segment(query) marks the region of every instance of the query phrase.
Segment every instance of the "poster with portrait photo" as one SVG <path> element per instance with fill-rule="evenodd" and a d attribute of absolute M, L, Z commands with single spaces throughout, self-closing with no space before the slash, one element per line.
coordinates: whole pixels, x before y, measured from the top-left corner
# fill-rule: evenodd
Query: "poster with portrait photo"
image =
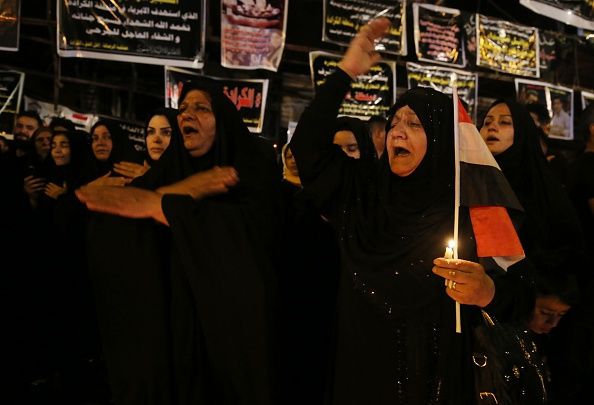
<path fill-rule="evenodd" d="M 549 110 L 550 109 L 547 103 L 547 88 L 549 84 L 545 82 L 522 79 L 515 79 L 515 83 L 516 97 L 517 101 L 523 104 L 527 104 L 536 103 L 546 105 Z"/>
<path fill-rule="evenodd" d="M 257 69 L 264 69 L 276 72 L 280 64 L 285 44 L 288 6 L 288 0 L 221 0 L 221 65 L 227 68 L 250 70 Z"/>
<path fill-rule="evenodd" d="M 548 104 L 551 115 L 550 131 L 547 137 L 562 140 L 573 140 L 573 118 L 574 114 L 573 101 L 573 89 L 559 86 L 549 86 L 547 89 L 549 102 Z"/>
<path fill-rule="evenodd" d="M 594 103 L 594 92 L 585 91 L 581 91 L 582 110 L 589 106 L 590 104 Z"/>

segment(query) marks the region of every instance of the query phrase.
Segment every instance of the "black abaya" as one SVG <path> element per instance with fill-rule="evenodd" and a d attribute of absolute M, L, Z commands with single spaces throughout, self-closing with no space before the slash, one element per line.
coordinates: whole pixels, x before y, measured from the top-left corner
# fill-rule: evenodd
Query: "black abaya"
<path fill-rule="evenodd" d="M 332 123 L 351 80 L 347 74 L 339 70 L 329 77 L 301 118 L 290 145 L 295 157 L 304 189 L 315 196 L 338 232 L 342 258 L 338 303 L 337 347 L 331 399 L 332 404 L 472 404 L 474 387 L 470 367 L 468 335 L 477 314 L 476 307 L 462 305 L 463 335 L 454 333 L 454 302 L 444 292 L 443 280 L 431 273 L 433 259 L 442 256 L 453 229 L 453 103 L 441 93 L 428 89 L 412 89 L 398 100 L 391 113 L 406 105 L 416 112 L 427 135 L 427 152 L 422 162 L 410 176 L 400 178 L 392 173 L 385 152 L 377 165 L 372 159 L 350 160 L 332 142 Z M 477 261 L 473 236 L 467 211 L 462 210 L 460 217 L 460 258 Z M 500 297 L 507 292 L 500 287 L 500 277 L 494 276 L 497 303 L 510 302 Z M 493 305 L 489 311 L 495 315 L 503 309 Z"/>
<path fill-rule="evenodd" d="M 274 299 L 273 263 L 279 217 L 279 178 L 272 148 L 249 133 L 234 107 L 218 88 L 202 87 L 210 96 L 217 126 L 215 142 L 207 155 L 193 159 L 183 147 L 179 132 L 175 132 L 166 151 L 144 176 L 135 180 L 133 186 L 154 189 L 216 166 L 233 166 L 239 172 L 240 184 L 227 193 L 196 201 L 182 195 L 164 195 L 161 206 L 171 228 L 165 229 L 149 222 L 102 216 L 118 224 L 94 228 L 111 247 L 118 246 L 108 239 L 116 239 L 125 256 L 118 268 L 110 267 L 104 251 L 95 250 L 93 257 L 97 270 L 110 271 L 100 298 L 109 309 L 106 313 L 116 313 L 117 305 L 110 300 L 115 282 L 122 306 L 120 325 L 142 321 L 134 335 L 139 337 L 145 330 L 148 335 L 146 347 L 129 347 L 139 356 L 144 352 L 147 361 L 121 362 L 115 365 L 128 380 L 128 390 L 136 396 L 125 403 L 195 404 L 272 404 L 276 397 L 272 334 Z M 113 350 L 124 354 L 120 339 L 131 344 L 134 340 L 111 326 Z M 191 90 L 198 88 L 186 82 L 181 99 Z M 149 391 L 149 387 L 156 382 L 161 390 Z"/>

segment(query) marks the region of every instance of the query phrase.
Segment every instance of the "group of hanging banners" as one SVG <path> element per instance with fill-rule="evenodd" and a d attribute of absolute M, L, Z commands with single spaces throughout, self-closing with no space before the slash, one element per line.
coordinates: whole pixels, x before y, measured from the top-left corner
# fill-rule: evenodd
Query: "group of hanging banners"
<path fill-rule="evenodd" d="M 455 9 L 426 4 L 414 3 L 412 7 L 416 60 L 434 65 L 428 66 L 407 62 L 408 86 L 429 86 L 451 94 L 452 77 L 457 83 L 461 97 L 467 104 L 472 115 L 476 118 L 477 75 L 459 69 L 476 66 L 528 78 L 539 78 L 541 70 L 547 68 L 555 57 L 555 44 L 559 37 L 555 34 L 477 14 L 468 14 Z M 206 0 L 187 2 L 164 0 L 157 2 L 130 0 L 58 0 L 58 53 L 62 56 L 88 57 L 157 64 L 179 67 L 202 68 L 204 64 L 206 17 Z M 221 66 L 235 69 L 263 69 L 277 71 L 281 61 L 286 37 L 288 0 L 221 0 L 219 9 L 221 25 Z M 377 49 L 385 55 L 407 55 L 406 0 L 323 0 L 322 40 L 346 46 L 363 24 L 378 16 L 385 16 L 393 22 L 388 35 L 377 43 Z M 385 114 L 394 101 L 396 94 L 395 63 L 384 60 L 368 75 L 358 78 L 354 83 L 341 108 L 341 114 L 367 118 L 373 115 Z M 220 79 L 228 81 L 227 96 L 234 101 L 250 130 L 258 133 L 262 130 L 268 82 L 263 80 L 242 80 Z M 340 56 L 319 52 L 311 52 L 310 59 L 312 80 L 316 88 L 335 67 Z M 166 68 L 166 99 L 169 105 L 175 105 L 175 88 L 182 82 L 177 76 L 196 76 L 196 73 Z"/>

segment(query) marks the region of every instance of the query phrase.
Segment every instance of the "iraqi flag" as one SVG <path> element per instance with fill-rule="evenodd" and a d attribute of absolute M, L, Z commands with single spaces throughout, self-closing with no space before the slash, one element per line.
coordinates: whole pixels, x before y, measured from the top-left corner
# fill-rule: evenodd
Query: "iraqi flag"
<path fill-rule="evenodd" d="M 508 213 L 507 209 L 523 210 L 512 189 L 459 99 L 455 90 L 454 95 L 454 108 L 457 109 L 458 124 L 456 129 L 458 141 L 459 163 L 459 203 L 469 208 L 473 231 L 477 245 L 477 253 L 479 257 L 492 257 L 499 266 L 505 270 L 512 265 L 525 257 L 523 249 L 516 231 Z"/>

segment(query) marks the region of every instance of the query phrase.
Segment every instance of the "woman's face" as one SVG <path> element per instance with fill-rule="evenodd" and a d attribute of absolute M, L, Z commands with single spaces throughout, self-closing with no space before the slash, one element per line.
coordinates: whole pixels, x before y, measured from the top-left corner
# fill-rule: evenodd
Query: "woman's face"
<path fill-rule="evenodd" d="M 509 107 L 504 103 L 500 103 L 490 109 L 485 117 L 483 125 L 480 131 L 481 136 L 494 156 L 504 152 L 513 145 L 514 137 L 514 128 L 511 113 Z"/>
<path fill-rule="evenodd" d="M 341 130 L 336 132 L 334 136 L 333 143 L 340 146 L 344 153 L 353 158 L 358 159 L 360 158 L 360 152 L 356 138 L 353 132 L 348 130 Z"/>
<path fill-rule="evenodd" d="M 52 132 L 44 130 L 38 133 L 37 133 L 34 139 L 35 149 L 37 154 L 43 159 L 47 156 L 50 151 L 51 146 L 51 142 Z"/>
<path fill-rule="evenodd" d="M 61 166 L 69 164 L 71 160 L 71 149 L 69 139 L 63 134 L 58 134 L 53 137 L 51 144 L 51 155 L 54 161 L 57 166 Z"/>
<path fill-rule="evenodd" d="M 155 115 L 150 120 L 146 132 L 146 145 L 148 153 L 151 159 L 158 161 L 162 154 L 169 145 L 171 140 L 172 130 L 171 125 L 166 116 L 160 115 Z"/>
<path fill-rule="evenodd" d="M 94 130 L 91 136 L 92 140 L 92 144 L 91 145 L 94 156 L 100 161 L 106 161 L 108 160 L 113 148 L 113 143 L 111 135 L 107 127 L 103 125 L 98 125 Z"/>
<path fill-rule="evenodd" d="M 287 147 L 285 153 L 285 164 L 288 170 L 292 175 L 297 176 L 298 176 L 298 171 L 296 161 L 289 147 Z"/>
<path fill-rule="evenodd" d="M 191 90 L 181 102 L 179 106 L 179 111 L 177 119 L 179 127 L 183 137 L 184 145 L 192 157 L 199 157 L 205 155 L 211 148 L 214 142 L 216 134 L 216 120 L 212 108 L 212 104 L 209 97 L 205 92 L 198 90 Z"/>
<path fill-rule="evenodd" d="M 540 334 L 544 334 L 548 333 L 557 326 L 561 318 L 570 310 L 571 306 L 564 303 L 556 296 L 542 296 L 536 298 L 535 306 L 532 317 L 529 323 L 529 328 L 535 333 Z"/>
<path fill-rule="evenodd" d="M 405 177 L 413 173 L 420 164 L 425 156 L 427 149 L 427 139 L 425 130 L 415 112 L 409 106 L 404 106 L 397 110 L 392 120 L 386 141 L 386 148 L 388 155 L 388 159 L 392 172 L 401 177 Z"/>

